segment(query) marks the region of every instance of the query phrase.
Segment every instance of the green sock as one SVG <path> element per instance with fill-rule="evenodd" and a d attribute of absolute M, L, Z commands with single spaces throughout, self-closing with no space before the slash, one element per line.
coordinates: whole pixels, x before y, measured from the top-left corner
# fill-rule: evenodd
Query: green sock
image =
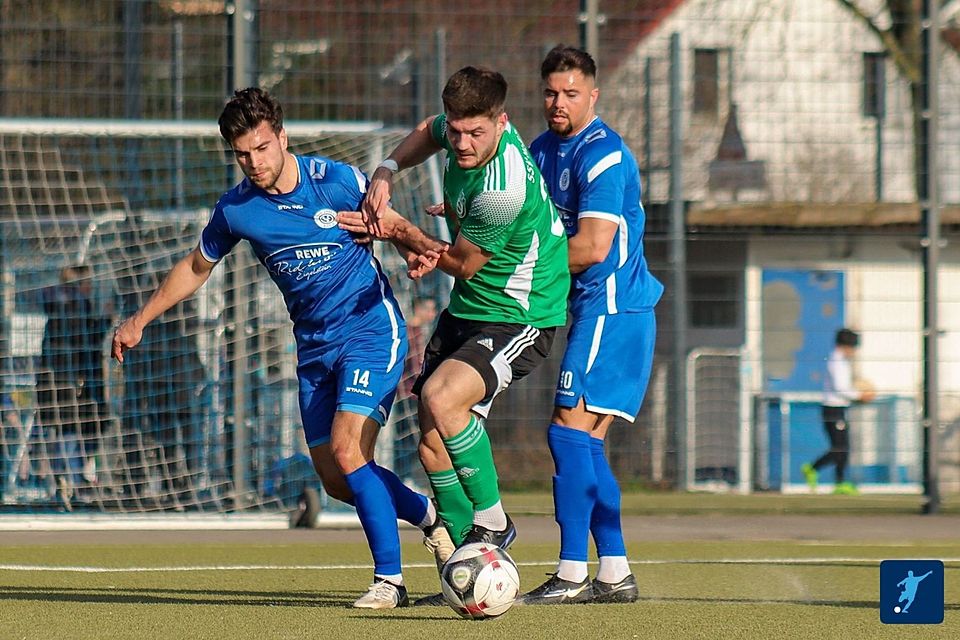
<path fill-rule="evenodd" d="M 489 438 L 480 419 L 471 415 L 470 421 L 464 431 L 449 439 L 444 439 L 444 445 L 450 456 L 464 491 L 472 504 L 475 512 L 493 507 L 500 499 L 497 474 Z"/>
<path fill-rule="evenodd" d="M 473 505 L 468 498 L 453 469 L 437 472 L 427 472 L 427 476 L 433 491 L 439 517 L 443 522 L 455 545 L 459 546 L 472 526 L 473 522 Z"/>

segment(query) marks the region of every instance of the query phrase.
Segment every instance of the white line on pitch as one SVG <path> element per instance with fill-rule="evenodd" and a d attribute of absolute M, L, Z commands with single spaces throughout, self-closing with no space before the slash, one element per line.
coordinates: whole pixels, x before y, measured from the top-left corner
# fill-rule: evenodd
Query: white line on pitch
<path fill-rule="evenodd" d="M 308 565 L 221 565 L 166 567 L 113 567 L 67 566 L 0 564 L 0 571 L 90 573 L 176 572 L 233 571 L 318 571 L 341 570 L 369 570 L 370 564 Z M 775 558 L 711 559 L 647 559 L 631 560 L 631 564 L 643 565 L 718 564 L 741 565 L 794 565 L 876 563 L 891 558 L 831 558 Z M 520 567 L 554 566 L 557 561 L 517 562 Z M 436 566 L 432 563 L 409 563 L 403 568 L 431 568 Z M 960 563 L 960 558 L 938 558 L 945 563 Z"/>

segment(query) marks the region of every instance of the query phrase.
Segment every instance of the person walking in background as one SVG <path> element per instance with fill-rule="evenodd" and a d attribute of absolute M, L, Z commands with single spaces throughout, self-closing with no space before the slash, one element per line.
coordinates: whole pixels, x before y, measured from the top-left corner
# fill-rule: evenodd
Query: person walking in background
<path fill-rule="evenodd" d="M 543 109 L 548 128 L 530 147 L 565 225 L 569 241 L 569 269 L 573 277 L 570 298 L 571 323 L 546 439 L 555 464 L 554 487 L 555 518 L 561 530 L 558 570 L 545 582 L 520 598 L 523 604 L 558 604 L 588 602 L 631 602 L 638 599 L 636 580 L 629 568 L 621 526 L 619 484 L 605 456 L 604 441 L 615 416 L 633 422 L 641 406 L 652 369 L 656 332 L 654 308 L 663 293 L 663 285 L 649 272 L 644 254 L 645 211 L 642 207 L 638 165 L 622 138 L 596 115 L 596 65 L 590 54 L 580 49 L 560 45 L 551 50 L 542 62 Z M 587 562 L 590 533 L 595 541 L 600 564 L 596 579 L 590 582 Z"/>
<path fill-rule="evenodd" d="M 384 609 L 408 605 L 402 574 L 397 517 L 418 527 L 449 554 L 454 548 L 429 499 L 405 486 L 396 475 L 374 463 L 374 449 L 378 432 L 389 416 L 407 348 L 404 321 L 387 279 L 369 247 L 354 243 L 351 235 L 337 227 L 336 210 L 360 208 L 368 182 L 359 169 L 324 157 L 303 157 L 290 154 L 280 102 L 259 88 L 239 89 L 226 104 L 219 120 L 220 131 L 246 178 L 219 200 L 195 248 L 175 265 L 146 303 L 116 329 L 111 354 L 122 364 L 124 352 L 140 343 L 145 326 L 171 307 L 194 293 L 207 281 L 213 269 L 240 241 L 246 238 L 284 297 L 297 343 L 300 412 L 305 435 L 316 470 L 329 496 L 355 506 L 374 559 L 374 579 L 367 592 L 353 603 L 354 607 Z"/>
<path fill-rule="evenodd" d="M 814 462 L 802 464 L 801 470 L 811 491 L 816 493 L 819 480 L 819 469 L 831 464 L 835 466 L 836 483 L 834 493 L 845 495 L 855 495 L 859 492 L 854 485 L 845 478 L 849 455 L 849 424 L 847 420 L 847 410 L 853 402 L 870 402 L 876 395 L 872 389 L 858 389 L 854 382 L 852 360 L 859 345 L 859 335 L 847 327 L 837 331 L 835 339 L 835 347 L 827 359 L 824 380 L 824 398 L 822 406 L 823 423 L 831 447 Z"/>
<path fill-rule="evenodd" d="M 46 316 L 37 377 L 37 394 L 38 418 L 47 444 L 55 448 L 46 454 L 51 461 L 61 499 L 69 510 L 74 487 L 82 481 L 83 458 L 80 452 L 79 439 L 80 435 L 79 402 L 81 371 L 81 354 L 77 346 L 81 340 L 78 320 L 81 316 L 82 301 L 76 282 L 78 276 L 74 267 L 66 266 L 60 270 L 58 283 L 42 290 L 42 308 Z"/>

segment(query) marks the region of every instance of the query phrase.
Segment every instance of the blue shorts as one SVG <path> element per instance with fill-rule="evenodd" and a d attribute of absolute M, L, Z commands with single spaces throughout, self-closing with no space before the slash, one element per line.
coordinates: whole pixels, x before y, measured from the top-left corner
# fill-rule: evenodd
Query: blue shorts
<path fill-rule="evenodd" d="M 555 406 L 570 408 L 576 407 L 582 397 L 587 410 L 600 414 L 618 416 L 632 423 L 641 406 L 651 373 L 656 335 L 656 323 L 654 311 L 638 313 L 626 313 L 574 319 L 569 330 L 566 350 L 562 361 L 555 398 Z"/>
<path fill-rule="evenodd" d="M 396 339 L 366 331 L 350 337 L 340 346 L 329 350 L 318 357 L 299 363 L 297 371 L 299 382 L 299 400 L 302 422 L 307 444 L 311 448 L 329 442 L 335 412 L 350 412 L 374 419 L 382 426 L 389 416 L 398 383 L 402 374 L 407 348 L 406 333 L 402 324 Z"/>

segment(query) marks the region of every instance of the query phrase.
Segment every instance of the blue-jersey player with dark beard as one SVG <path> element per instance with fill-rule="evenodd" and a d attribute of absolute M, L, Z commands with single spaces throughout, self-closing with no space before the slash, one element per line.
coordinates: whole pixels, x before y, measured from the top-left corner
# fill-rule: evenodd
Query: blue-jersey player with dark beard
<path fill-rule="evenodd" d="M 524 604 L 559 604 L 589 602 L 633 602 L 640 596 L 627 560 L 621 525 L 619 486 L 604 453 L 605 438 L 616 416 L 632 423 L 640 408 L 652 369 L 656 330 L 654 310 L 664 287 L 648 270 L 643 247 L 645 221 L 638 167 L 624 140 L 596 115 L 596 64 L 587 52 L 571 47 L 557 46 L 547 54 L 541 66 L 544 113 L 549 128 L 531 144 L 531 151 L 567 229 L 569 269 L 571 273 L 570 312 L 572 317 L 547 438 L 555 465 L 554 486 L 555 515 L 561 532 L 558 572 L 543 584 L 521 597 Z M 591 582 L 588 576 L 588 542 L 592 533 L 600 562 L 597 577 Z"/>
<path fill-rule="evenodd" d="M 392 608 L 409 603 L 401 572 L 397 517 L 423 529 L 426 544 L 442 563 L 454 548 L 430 500 L 406 487 L 396 475 L 374 463 L 374 448 L 379 428 L 387 421 L 408 346 L 404 321 L 387 279 L 368 245 L 359 244 L 337 225 L 336 211 L 358 210 L 366 192 L 367 178 L 356 168 L 327 158 L 294 156 L 289 151 L 280 102 L 259 88 L 239 90 L 226 104 L 219 121 L 221 135 L 228 142 L 246 179 L 220 198 L 196 248 L 177 263 L 147 302 L 115 330 L 112 355 L 122 363 L 124 351 L 140 343 L 144 326 L 171 307 L 194 293 L 208 278 L 214 267 L 242 240 L 247 240 L 283 295 L 290 316 L 297 345 L 300 411 L 305 435 L 315 467 L 328 495 L 355 506 L 374 557 L 374 582 L 353 605 L 362 608 Z M 411 258 L 410 273 L 420 275 L 433 266 L 429 258 Z"/>

